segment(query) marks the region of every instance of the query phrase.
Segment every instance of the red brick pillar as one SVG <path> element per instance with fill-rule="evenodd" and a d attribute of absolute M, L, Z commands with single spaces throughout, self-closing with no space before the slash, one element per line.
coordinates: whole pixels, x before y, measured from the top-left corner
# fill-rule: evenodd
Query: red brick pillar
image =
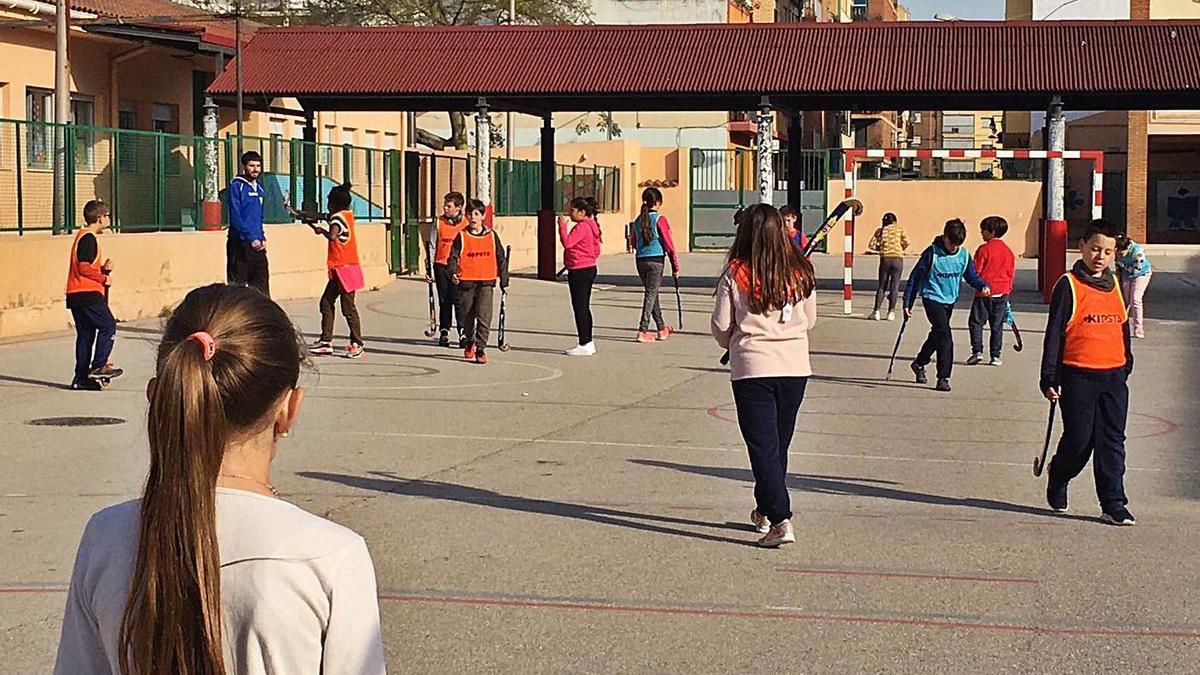
<path fill-rule="evenodd" d="M 1145 242 L 1147 237 L 1148 201 L 1150 197 L 1148 193 L 1149 184 L 1148 171 L 1148 125 L 1149 113 L 1142 111 L 1133 111 L 1128 113 L 1126 197 L 1126 225 L 1129 236 L 1140 242 Z"/>

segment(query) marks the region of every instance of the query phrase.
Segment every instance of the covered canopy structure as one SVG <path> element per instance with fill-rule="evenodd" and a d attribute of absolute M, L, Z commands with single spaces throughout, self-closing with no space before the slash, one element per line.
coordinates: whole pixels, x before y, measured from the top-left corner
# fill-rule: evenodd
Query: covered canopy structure
<path fill-rule="evenodd" d="M 560 111 L 758 110 L 759 199 L 771 202 L 771 146 L 774 110 L 987 109 L 1048 110 L 1050 150 L 1061 150 L 1065 133 L 1062 110 L 1200 109 L 1200 21 L 1107 21 L 1103 22 L 964 22 L 936 23 L 609 25 L 422 27 L 321 27 L 260 29 L 244 50 L 242 90 L 249 106 L 270 107 L 272 99 L 294 96 L 305 110 L 511 111 L 543 116 L 542 167 L 554 165 L 554 138 L 548 115 Z M 539 275 L 551 279 L 555 270 L 552 171 L 544 170 L 539 233 Z M 1062 159 L 1051 159 L 1046 201 L 1049 236 L 1066 239 L 1062 210 Z M 229 68 L 208 89 L 215 96 L 233 96 L 238 88 Z M 481 137 L 487 138 L 488 115 L 478 115 Z M 1061 270 L 1064 261 L 1047 261 L 1048 275 Z M 487 172 L 486 147 L 477 165 Z M 477 184 L 482 188 L 491 182 L 482 174 Z"/>

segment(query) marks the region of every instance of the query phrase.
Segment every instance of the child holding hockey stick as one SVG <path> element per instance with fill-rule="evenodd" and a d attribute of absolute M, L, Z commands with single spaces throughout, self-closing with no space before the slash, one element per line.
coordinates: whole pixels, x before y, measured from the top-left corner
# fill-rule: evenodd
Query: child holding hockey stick
<path fill-rule="evenodd" d="M 1008 231 L 1007 221 L 999 216 L 988 216 L 981 221 L 980 230 L 984 243 L 977 250 L 974 257 L 975 268 L 991 290 L 991 297 L 985 297 L 980 293 L 976 293 L 971 309 L 968 322 L 972 352 L 966 365 L 977 365 L 983 361 L 983 329 L 985 324 L 990 325 L 990 366 L 1001 366 L 1004 340 L 1004 324 L 1008 315 L 1009 297 L 1012 291 L 1015 274 L 1015 254 L 1001 239 Z"/>
<path fill-rule="evenodd" d="M 493 309 L 494 289 L 498 280 L 503 293 L 509 286 L 508 266 L 504 248 L 496 231 L 485 225 L 486 207 L 481 200 L 473 199 L 467 205 L 467 226 L 454 240 L 448 258 L 448 270 L 458 295 L 466 342 L 464 359 L 483 365 L 487 363 L 486 348 L 488 342 Z"/>
<path fill-rule="evenodd" d="M 919 294 L 931 327 L 929 335 L 911 365 L 917 383 L 923 384 L 928 381 L 925 369 L 937 352 L 937 391 L 949 392 L 954 350 L 950 319 L 964 279 L 985 297 L 990 296 L 991 290 L 977 272 L 973 260 L 963 246 L 966 236 L 966 227 L 960 219 L 955 218 L 945 223 L 944 230 L 922 254 L 911 274 L 905 290 L 904 299 L 905 318 L 911 317 L 913 304 Z"/>
<path fill-rule="evenodd" d="M 636 253 L 636 267 L 644 289 L 643 303 L 636 341 L 642 343 L 666 340 L 675 330 L 664 321 L 659 298 L 659 291 L 663 277 L 665 259 L 669 256 L 673 275 L 677 280 L 679 273 L 679 263 L 668 220 L 657 211 L 662 204 L 662 192 L 654 187 L 646 187 L 642 194 L 641 213 L 631 226 L 630 245 Z M 656 332 L 649 331 L 649 323 L 652 317 L 656 325 Z"/>
<path fill-rule="evenodd" d="M 1047 400 L 1059 402 L 1064 429 L 1048 471 L 1047 502 L 1056 513 L 1068 509 L 1068 485 L 1092 458 L 1096 488 L 1104 521 L 1116 525 L 1134 525 L 1136 521 L 1128 508 L 1123 482 L 1125 470 L 1125 436 L 1129 394 L 1127 380 L 1133 369 L 1129 323 L 1124 297 L 1111 269 L 1120 237 L 1119 231 L 1108 220 L 1096 219 L 1088 226 L 1080 242 L 1081 259 L 1057 282 L 1053 290 L 1045 336 L 1039 388 Z"/>
<path fill-rule="evenodd" d="M 465 199 L 461 193 L 454 191 L 445 194 L 443 201 L 443 214 L 439 217 L 434 230 L 435 248 L 432 283 L 436 284 L 438 305 L 439 346 L 450 347 L 449 333 L 452 311 L 457 321 L 460 350 L 468 346 L 463 327 L 463 317 L 459 311 L 459 303 L 456 297 L 457 287 L 452 281 L 448 266 L 450 251 L 457 237 L 468 226 L 463 211 Z"/>
<path fill-rule="evenodd" d="M 349 329 L 349 343 L 344 355 L 348 358 L 357 359 L 364 354 L 364 346 L 360 319 L 355 303 L 355 293 L 365 286 L 363 274 L 359 259 L 355 229 L 355 216 L 351 208 L 351 185 L 347 183 L 333 187 L 328 194 L 327 203 L 329 212 L 327 229 L 310 223 L 314 232 L 328 239 L 327 263 L 328 283 L 318 305 L 322 319 L 320 337 L 312 350 L 313 355 L 332 355 L 334 351 L 332 341 L 334 322 L 334 302 L 340 299 L 341 308 Z"/>

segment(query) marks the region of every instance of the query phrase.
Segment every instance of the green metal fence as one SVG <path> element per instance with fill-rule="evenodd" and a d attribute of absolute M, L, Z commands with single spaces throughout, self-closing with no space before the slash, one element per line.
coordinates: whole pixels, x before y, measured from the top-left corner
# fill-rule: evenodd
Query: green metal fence
<path fill-rule="evenodd" d="M 539 161 L 495 159 L 493 163 L 493 190 L 492 201 L 496 215 L 507 216 L 522 216 L 535 215 L 540 208 L 541 166 Z M 620 211 L 621 205 L 620 168 L 613 166 L 585 166 L 557 164 L 555 168 L 555 194 L 554 203 L 558 209 L 575 197 L 595 197 L 601 212 Z"/>

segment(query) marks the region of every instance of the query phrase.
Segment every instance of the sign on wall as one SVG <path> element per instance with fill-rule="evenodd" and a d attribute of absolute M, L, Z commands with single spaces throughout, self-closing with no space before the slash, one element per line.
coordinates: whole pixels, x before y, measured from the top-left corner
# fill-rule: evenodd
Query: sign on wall
<path fill-rule="evenodd" d="M 1157 182 L 1156 200 L 1157 206 L 1156 217 L 1149 225 L 1152 231 L 1163 233 L 1172 232 L 1196 232 L 1200 227 L 1200 178 L 1186 179 L 1162 180 Z"/>

